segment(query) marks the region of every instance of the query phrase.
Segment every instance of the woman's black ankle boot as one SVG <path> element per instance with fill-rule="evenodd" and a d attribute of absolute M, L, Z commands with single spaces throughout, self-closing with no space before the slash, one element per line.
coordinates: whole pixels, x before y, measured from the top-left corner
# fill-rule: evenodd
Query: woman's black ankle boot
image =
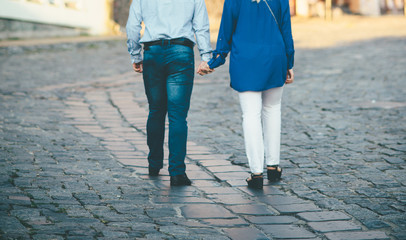
<path fill-rule="evenodd" d="M 268 165 L 267 168 L 267 174 L 268 180 L 273 182 L 281 180 L 282 170 L 279 166 L 280 165 Z M 268 169 L 271 168 L 273 169 Z"/>
<path fill-rule="evenodd" d="M 263 175 L 261 174 L 257 175 L 253 174 L 250 175 L 252 176 L 246 179 L 249 188 L 259 189 L 262 189 L 263 187 Z"/>

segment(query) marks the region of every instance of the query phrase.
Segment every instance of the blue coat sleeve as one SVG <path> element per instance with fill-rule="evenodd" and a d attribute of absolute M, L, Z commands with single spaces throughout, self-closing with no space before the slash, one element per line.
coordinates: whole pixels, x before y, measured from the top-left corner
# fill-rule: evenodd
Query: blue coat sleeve
<path fill-rule="evenodd" d="M 294 53 L 295 53 L 293 40 L 292 36 L 291 25 L 291 20 L 289 2 L 288 0 L 282 0 L 282 18 L 281 31 L 282 35 L 285 45 L 285 49 L 287 57 L 288 63 L 288 69 L 292 69 L 294 65 Z"/>
<path fill-rule="evenodd" d="M 213 57 L 209 64 L 210 68 L 214 68 L 219 66 L 225 63 L 225 59 L 231 50 L 232 38 L 237 23 L 238 17 L 238 12 L 239 8 L 236 0 L 225 0 L 223 10 L 221 22 L 217 42 L 216 49 L 213 53 Z"/>

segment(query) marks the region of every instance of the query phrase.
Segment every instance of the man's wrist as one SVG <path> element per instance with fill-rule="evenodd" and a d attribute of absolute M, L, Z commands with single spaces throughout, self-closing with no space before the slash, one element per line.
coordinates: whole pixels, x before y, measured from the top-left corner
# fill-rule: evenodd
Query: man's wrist
<path fill-rule="evenodd" d="M 139 57 L 131 57 L 131 62 L 134 63 L 139 63 L 143 61 L 143 59 Z"/>
<path fill-rule="evenodd" d="M 201 55 L 201 60 L 205 62 L 206 62 L 210 61 L 211 57 L 211 54 L 209 53 L 205 53 Z"/>

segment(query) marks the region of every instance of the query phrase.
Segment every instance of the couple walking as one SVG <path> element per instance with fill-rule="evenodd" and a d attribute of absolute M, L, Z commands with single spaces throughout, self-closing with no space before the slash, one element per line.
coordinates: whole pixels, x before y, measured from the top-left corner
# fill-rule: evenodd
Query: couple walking
<path fill-rule="evenodd" d="M 212 51 L 210 44 L 208 16 L 204 0 L 133 0 L 127 24 L 127 44 L 134 70 L 143 74 L 145 90 L 149 105 L 149 113 L 147 123 L 147 144 L 149 148 L 149 175 L 156 177 L 163 166 L 164 153 L 163 149 L 166 113 L 168 114 L 169 126 L 169 169 L 171 186 L 191 185 L 191 182 L 185 173 L 186 167 L 184 161 L 186 155 L 187 135 L 187 116 L 190 104 L 195 69 L 193 48 L 196 42 L 202 59 L 196 73 L 203 75 L 213 72 L 215 68 L 221 66 L 230 52 L 230 86 L 238 92 L 243 116 L 243 128 L 246 151 L 251 173 L 247 179 L 248 187 L 261 189 L 263 185 L 264 160 L 266 161 L 267 177 L 269 181 L 278 181 L 283 171 L 279 166 L 280 157 L 281 101 L 284 84 L 293 83 L 293 74 L 294 50 L 291 29 L 289 0 L 225 0 L 216 49 Z M 144 36 L 140 39 L 141 21 L 145 24 Z M 144 53 L 142 58 L 141 51 L 144 44 Z"/>

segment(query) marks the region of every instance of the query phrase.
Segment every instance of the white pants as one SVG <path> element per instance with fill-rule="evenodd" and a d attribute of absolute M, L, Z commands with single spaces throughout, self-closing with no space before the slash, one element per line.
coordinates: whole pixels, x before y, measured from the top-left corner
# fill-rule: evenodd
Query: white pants
<path fill-rule="evenodd" d="M 243 129 L 246 152 L 251 172 L 254 173 L 262 173 L 264 168 L 264 155 L 266 160 L 266 165 L 278 165 L 280 161 L 280 149 L 281 127 L 281 100 L 283 91 L 283 87 L 274 88 L 261 92 L 256 92 L 248 91 L 239 93 L 239 98 L 243 116 Z"/>

